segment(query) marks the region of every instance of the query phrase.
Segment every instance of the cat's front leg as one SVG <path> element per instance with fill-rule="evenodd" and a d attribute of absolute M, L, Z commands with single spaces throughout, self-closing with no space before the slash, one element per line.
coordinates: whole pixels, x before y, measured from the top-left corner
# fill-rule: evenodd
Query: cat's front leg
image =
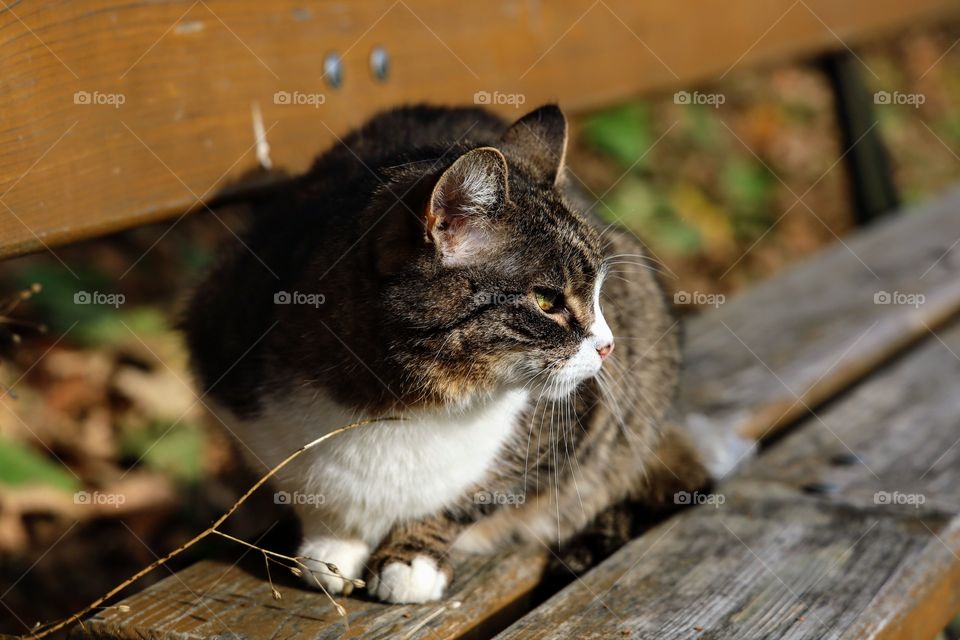
<path fill-rule="evenodd" d="M 380 600 L 396 603 L 419 603 L 438 600 L 442 597 L 453 576 L 453 570 L 449 558 L 449 552 L 463 525 L 446 514 L 439 514 L 419 520 L 397 524 L 370 557 L 367 587 L 369 593 Z"/>

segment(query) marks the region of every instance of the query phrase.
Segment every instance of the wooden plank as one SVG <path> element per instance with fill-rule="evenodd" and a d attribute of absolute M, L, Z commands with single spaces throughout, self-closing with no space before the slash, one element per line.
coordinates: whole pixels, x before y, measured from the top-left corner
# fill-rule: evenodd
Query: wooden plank
<path fill-rule="evenodd" d="M 955 554 L 960 548 L 960 531 L 942 516 L 883 513 L 852 509 L 789 490 L 741 483 L 724 489 L 727 502 L 719 508 L 702 506 L 664 523 L 610 557 L 605 563 L 497 636 L 501 640 L 520 639 L 538 640 L 633 638 L 653 639 L 699 638 L 747 640 L 757 638 L 826 639 L 879 637 L 874 633 L 867 634 L 864 619 L 877 614 L 879 600 L 893 612 L 915 604 L 912 593 L 899 590 L 903 583 L 937 582 L 947 567 L 949 576 L 957 576 Z M 946 624 L 952 610 L 939 610 L 934 624 Z M 936 630 L 926 636 L 908 631 L 899 638 L 932 637 Z M 950 547 L 941 544 L 931 532 L 936 532 Z"/>
<path fill-rule="evenodd" d="M 960 403 L 954 387 L 960 373 L 960 325 L 956 325 L 881 374 L 861 386 L 750 464 L 738 478 L 717 490 L 723 504 L 693 508 L 634 541 L 503 633 L 499 638 L 600 638 L 623 637 L 664 638 L 690 637 L 731 638 L 925 638 L 940 631 L 960 607 Z M 836 449 L 859 448 L 868 462 L 850 465 L 822 454 Z"/>
<path fill-rule="evenodd" d="M 711 429 L 720 434 L 749 425 L 761 432 L 780 414 L 771 410 L 795 401 L 766 367 L 770 368 L 812 407 L 851 384 L 904 345 L 927 332 L 924 323 L 934 329 L 960 307 L 960 259 L 947 251 L 960 233 L 960 216 L 955 214 L 960 191 L 954 191 L 937 201 L 877 224 L 866 233 L 837 246 L 714 311 L 694 319 L 687 331 L 687 367 L 682 395 L 683 416 L 697 430 Z M 510 604 L 514 609 L 503 616 L 521 614 L 525 596 L 537 586 L 544 557 L 537 552 L 517 551 L 495 560 L 479 559 L 485 569 L 471 580 L 474 569 L 459 569 L 454 598 L 464 601 L 462 609 L 441 611 L 428 607 L 382 607 L 351 597 L 347 607 L 362 620 L 371 621 L 383 614 L 383 624 L 390 626 L 402 618 L 408 632 L 432 613 L 429 625 L 412 637 L 456 637 Z M 105 612 L 86 626 L 105 636 L 128 627 L 137 634 L 173 632 L 168 620 L 141 618 L 135 612 L 154 609 L 163 600 L 170 616 L 179 609 L 188 592 L 204 593 L 202 577 L 223 574 L 222 566 L 204 561 L 192 573 L 169 579 L 128 601 L 131 613 Z M 250 605 L 275 627 L 294 628 L 286 620 L 299 619 L 298 606 L 313 612 L 330 608 L 321 595 L 303 592 L 280 607 L 265 597 Z M 920 307 L 873 304 L 874 291 L 921 293 L 927 297 Z M 246 584 L 249 577 L 232 570 L 223 581 L 227 584 Z M 738 334 L 767 363 L 765 367 L 737 338 Z M 208 606 L 220 612 L 216 598 Z M 826 451 L 837 452 L 836 442 Z M 369 628 L 381 625 L 364 621 Z M 318 625 L 309 628 L 319 634 Z"/>
<path fill-rule="evenodd" d="M 253 574 L 245 567 L 218 562 L 200 562 L 126 600 L 130 611 L 108 610 L 75 631 L 75 638 L 152 638 L 167 640 L 220 637 L 272 638 L 276 640 L 329 640 L 366 639 L 377 640 L 461 637 L 482 627 L 495 616 L 514 607 L 523 607 L 512 615 L 517 617 L 530 606 L 522 603 L 539 577 L 545 560 L 542 554 L 532 549 L 518 549 L 495 563 L 488 558 L 476 556 L 463 558 L 457 565 L 457 574 L 445 602 L 422 605 L 390 605 L 357 598 L 342 599 L 349 613 L 348 629 L 326 598 L 314 591 L 304 589 L 299 582 L 273 571 L 275 581 L 283 599 L 274 600 L 268 583 L 260 572 Z"/>
<path fill-rule="evenodd" d="M 951 0 L 809 0 L 799 3 L 788 0 L 680 0 L 529 3 L 515 0 L 459 4 L 453 12 L 444 0 L 317 1 L 188 0 L 173 1 L 55 0 L 44 2 L 7 2 L 0 11 L 0 195 L 0 258 L 152 221 L 198 206 L 196 201 L 277 178 L 257 173 L 252 103 L 259 103 L 275 167 L 301 172 L 315 154 L 380 108 L 413 101 L 471 105 L 477 91 L 521 98 L 495 107 L 509 115 L 552 99 L 571 109 L 593 108 L 641 92 L 717 79 L 733 69 L 858 43 L 896 28 L 957 13 L 960 6 Z M 343 60 L 343 86 L 334 90 L 322 75 L 326 53 L 339 51 Z M 373 78 L 368 59 L 374 47 L 385 46 L 390 56 L 390 76 L 384 83 Z M 274 103 L 277 91 L 307 95 L 301 105 Z"/>
<path fill-rule="evenodd" d="M 805 427 L 790 434 L 768 452 L 742 469 L 738 476 L 760 482 L 784 484 L 799 490 L 823 495 L 826 500 L 862 505 L 889 502 L 889 508 L 909 511 L 930 510 L 960 513 L 960 485 L 956 482 L 960 461 L 960 395 L 956 391 L 960 373 L 960 332 L 955 328 L 928 337 L 922 348 L 912 352 L 894 367 L 859 387 L 807 421 Z M 895 493 L 904 496 L 922 495 L 922 505 L 908 502 L 898 505 Z"/>
<path fill-rule="evenodd" d="M 245 567 L 218 562 L 202 562 L 150 587 L 130 600 L 130 612 L 110 610 L 85 625 L 86 632 L 76 629 L 76 638 L 154 638 L 175 639 L 223 637 L 270 638 L 277 640 L 390 640 L 396 638 L 460 637 L 473 630 L 526 593 L 526 586 L 542 568 L 542 556 L 529 549 L 516 555 L 516 562 L 505 568 L 478 557 L 469 558 L 458 565 L 460 571 L 451 587 L 450 596 L 443 602 L 424 605 L 390 605 L 353 598 L 345 601 L 349 614 L 347 627 L 325 597 L 301 587 L 299 581 L 274 571 L 274 581 L 283 599 L 274 600 L 268 582 Z M 475 592 L 479 584 L 487 593 L 479 597 Z M 525 593 L 516 593 L 519 586 Z"/>
<path fill-rule="evenodd" d="M 733 432 L 753 441 L 796 419 L 857 380 L 904 347 L 929 334 L 928 327 L 936 327 L 960 309 L 960 253 L 953 245 L 960 237 L 960 190 L 952 190 L 942 197 L 901 212 L 895 218 L 880 221 L 865 232 L 840 241 L 783 274 L 748 290 L 743 296 L 689 322 L 684 356 L 686 365 L 678 405 L 682 419 L 693 432 Z"/>

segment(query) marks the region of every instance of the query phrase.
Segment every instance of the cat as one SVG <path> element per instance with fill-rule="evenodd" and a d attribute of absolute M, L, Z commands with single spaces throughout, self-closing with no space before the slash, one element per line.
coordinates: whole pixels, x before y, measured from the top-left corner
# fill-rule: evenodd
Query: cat
<path fill-rule="evenodd" d="M 273 479 L 281 497 L 295 507 L 304 529 L 300 551 L 313 571 L 304 579 L 335 594 L 351 587 L 320 561 L 333 563 L 345 579 L 366 578 L 369 595 L 384 601 L 417 603 L 440 599 L 453 576 L 450 551 L 491 552 L 515 542 L 566 543 L 624 503 L 632 510 L 668 502 L 675 489 L 700 487 L 710 476 L 686 436 L 663 422 L 676 390 L 679 362 L 679 331 L 642 246 L 630 233 L 592 220 L 570 185 L 565 164 L 569 124 L 559 107 L 547 104 L 510 124 L 483 109 L 416 106 L 384 111 L 338 142 L 282 193 L 258 206 L 251 228 L 222 256 L 193 294 L 183 323 L 193 366 L 206 398 L 253 468 L 262 474 L 320 435 L 358 420 L 380 420 L 335 436 L 297 458 Z"/>

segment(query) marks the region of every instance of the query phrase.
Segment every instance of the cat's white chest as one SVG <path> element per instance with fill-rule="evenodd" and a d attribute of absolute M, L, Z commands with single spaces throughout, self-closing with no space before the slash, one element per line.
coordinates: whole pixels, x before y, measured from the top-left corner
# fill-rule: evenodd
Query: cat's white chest
<path fill-rule="evenodd" d="M 371 538 L 382 536 L 396 521 L 419 518 L 455 505 L 460 500 L 473 501 L 473 493 L 468 491 L 483 480 L 517 427 L 518 419 L 528 401 L 527 392 L 515 390 L 463 411 L 413 412 L 400 421 L 369 424 L 332 437 L 307 453 L 278 478 L 283 489 L 318 496 L 324 510 L 336 512 L 346 526 L 365 532 Z M 267 464 L 273 465 L 304 444 L 325 433 L 361 418 L 325 397 L 313 396 L 287 400 L 267 407 L 254 429 L 249 425 L 239 427 L 246 433 L 239 434 Z"/>

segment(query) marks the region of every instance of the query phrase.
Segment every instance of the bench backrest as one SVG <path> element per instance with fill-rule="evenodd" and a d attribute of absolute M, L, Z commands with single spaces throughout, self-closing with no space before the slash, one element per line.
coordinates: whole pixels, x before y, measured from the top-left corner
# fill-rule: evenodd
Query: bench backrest
<path fill-rule="evenodd" d="M 440 0 L 389 0 L 355 3 L 325 0 L 311 3 L 287 0 L 259 3 L 206 0 L 123 4 L 114 0 L 79 0 L 67 3 L 5 3 L 0 14 L 0 258 L 139 225 L 200 207 L 215 193 L 230 193 L 278 180 L 275 174 L 254 175 L 259 166 L 255 133 L 261 119 L 273 166 L 296 174 L 331 141 L 381 108 L 410 101 L 462 104 L 484 102 L 507 115 L 549 100 L 573 110 L 600 106 L 643 91 L 669 89 L 717 79 L 748 65 L 850 46 L 898 26 L 936 19 L 959 8 L 953 0 L 673 0 L 530 3 L 513 0 L 453 4 Z M 378 78 L 374 50 L 381 46 L 389 60 L 387 78 Z M 330 85 L 337 74 L 324 73 L 333 53 L 340 59 L 341 86 Z"/>

